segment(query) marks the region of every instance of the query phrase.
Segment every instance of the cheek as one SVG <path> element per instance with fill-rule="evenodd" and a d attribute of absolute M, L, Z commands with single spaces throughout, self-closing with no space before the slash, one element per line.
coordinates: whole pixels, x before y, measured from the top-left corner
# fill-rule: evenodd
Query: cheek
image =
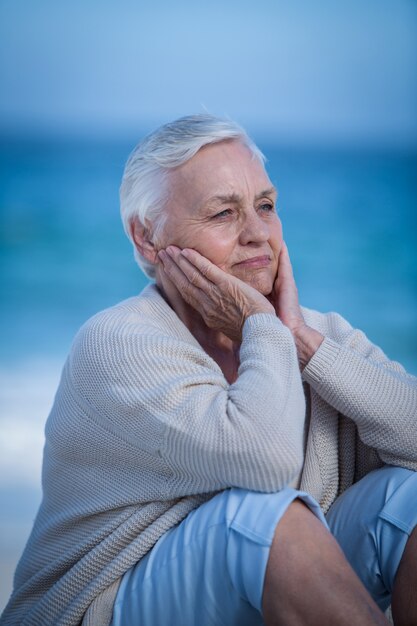
<path fill-rule="evenodd" d="M 233 243 L 226 238 L 221 236 L 211 236 L 211 233 L 205 233 L 204 236 L 200 237 L 195 241 L 193 246 L 197 251 L 208 259 L 214 264 L 221 268 L 226 268 L 231 257 L 234 247 Z"/>
<path fill-rule="evenodd" d="M 216 265 L 220 267 L 226 267 L 234 248 L 234 237 L 218 230 L 205 227 L 198 228 L 190 224 L 181 226 L 169 224 L 165 231 L 161 248 L 170 245 L 175 245 L 181 248 L 193 248 Z"/>
<path fill-rule="evenodd" d="M 164 229 L 162 236 L 160 239 L 160 247 L 165 248 L 169 245 L 173 245 L 182 249 L 188 247 L 194 247 L 193 242 L 192 229 L 182 224 L 178 224 L 173 220 L 166 223 Z"/>

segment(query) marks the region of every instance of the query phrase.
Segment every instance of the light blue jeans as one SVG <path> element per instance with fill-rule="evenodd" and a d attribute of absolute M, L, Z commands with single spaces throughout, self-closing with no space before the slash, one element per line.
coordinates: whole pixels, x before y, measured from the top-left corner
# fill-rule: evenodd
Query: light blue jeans
<path fill-rule="evenodd" d="M 354 485 L 336 500 L 325 519 L 317 503 L 308 494 L 289 488 L 270 494 L 234 489 L 224 491 L 188 515 L 184 521 L 163 535 L 151 551 L 123 577 L 115 603 L 112 626 L 172 626 L 253 626 L 264 624 L 261 609 L 263 585 L 270 548 L 277 524 L 292 501 L 301 498 L 322 522 L 330 528 L 356 572 L 383 611 L 389 605 L 394 578 L 408 537 L 417 523 L 417 472 L 387 466 L 373 472 Z"/>

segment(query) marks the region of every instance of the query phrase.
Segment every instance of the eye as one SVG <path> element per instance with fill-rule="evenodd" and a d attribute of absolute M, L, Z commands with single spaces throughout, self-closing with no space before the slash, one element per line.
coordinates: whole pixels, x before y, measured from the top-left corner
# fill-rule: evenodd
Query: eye
<path fill-rule="evenodd" d="M 219 219 L 227 217 L 232 213 L 232 210 L 229 208 L 221 211 L 213 216 L 213 220 L 214 219 L 220 218 Z"/>
<path fill-rule="evenodd" d="M 269 213 L 270 212 L 274 212 L 274 205 L 270 203 L 263 203 L 257 208 L 263 212 Z"/>

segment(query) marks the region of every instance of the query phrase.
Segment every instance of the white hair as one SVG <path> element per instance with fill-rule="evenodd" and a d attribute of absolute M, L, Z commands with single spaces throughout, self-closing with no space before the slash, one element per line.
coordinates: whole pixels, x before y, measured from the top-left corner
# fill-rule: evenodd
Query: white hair
<path fill-rule="evenodd" d="M 251 150 L 253 157 L 265 163 L 265 157 L 241 126 L 230 120 L 216 117 L 209 114 L 198 114 L 181 118 L 162 126 L 142 140 L 131 153 L 126 164 L 120 189 L 120 203 L 121 215 L 125 231 L 134 246 L 136 261 L 147 276 L 151 278 L 155 278 L 155 266 L 143 257 L 136 248 L 131 231 L 131 225 L 136 219 L 150 231 L 154 244 L 161 234 L 165 223 L 168 192 L 168 175 L 169 171 L 187 162 L 205 145 L 233 139 L 239 140 Z"/>

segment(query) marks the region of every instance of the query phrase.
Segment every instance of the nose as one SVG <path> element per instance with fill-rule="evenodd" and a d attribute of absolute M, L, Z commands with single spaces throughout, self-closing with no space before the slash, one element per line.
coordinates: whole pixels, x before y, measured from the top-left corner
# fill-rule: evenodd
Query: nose
<path fill-rule="evenodd" d="M 246 214 L 245 219 L 240 234 L 240 241 L 241 245 L 247 245 L 251 243 L 265 243 L 269 238 L 269 228 L 263 217 L 254 209 Z"/>

